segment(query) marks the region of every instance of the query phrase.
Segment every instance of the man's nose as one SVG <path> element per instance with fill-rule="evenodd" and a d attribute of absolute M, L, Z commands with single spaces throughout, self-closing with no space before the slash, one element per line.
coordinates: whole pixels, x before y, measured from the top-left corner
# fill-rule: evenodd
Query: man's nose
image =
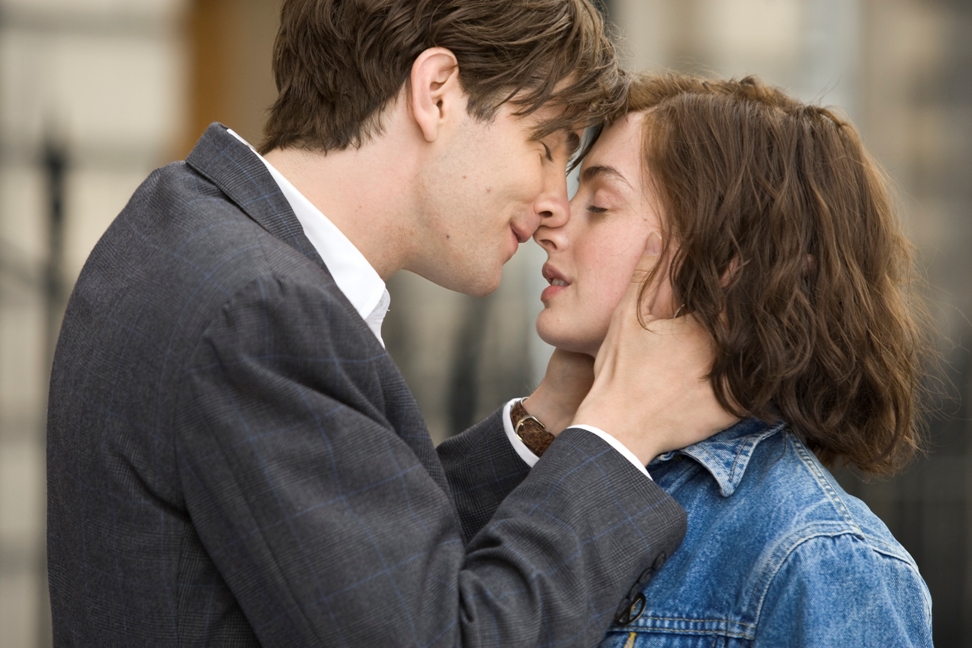
<path fill-rule="evenodd" d="M 535 211 L 540 215 L 540 227 L 553 228 L 560 228 L 569 220 L 570 210 L 567 192 L 567 178 L 564 169 L 548 171 L 544 180 L 544 188 L 535 206 Z"/>

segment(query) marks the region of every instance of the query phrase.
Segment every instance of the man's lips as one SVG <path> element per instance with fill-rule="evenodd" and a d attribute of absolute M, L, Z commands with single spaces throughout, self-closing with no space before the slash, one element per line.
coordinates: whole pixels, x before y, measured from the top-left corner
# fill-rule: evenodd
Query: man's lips
<path fill-rule="evenodd" d="M 571 283 L 556 269 L 547 262 L 542 269 L 542 275 L 550 284 L 541 294 L 541 301 L 546 303 L 556 295 L 568 287 Z"/>
<path fill-rule="evenodd" d="M 519 242 L 515 232 L 510 228 L 510 236 L 508 240 L 508 247 L 505 252 L 504 264 L 510 260 L 515 254 L 518 250 L 519 246 Z"/>
<path fill-rule="evenodd" d="M 532 236 L 532 232 L 526 230 L 522 225 L 511 223 L 511 229 L 518 243 L 523 243 L 529 240 Z"/>

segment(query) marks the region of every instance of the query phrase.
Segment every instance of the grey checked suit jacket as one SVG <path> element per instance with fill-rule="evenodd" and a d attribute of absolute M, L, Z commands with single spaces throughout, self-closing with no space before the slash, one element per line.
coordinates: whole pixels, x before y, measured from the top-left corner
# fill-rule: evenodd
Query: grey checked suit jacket
<path fill-rule="evenodd" d="M 271 177 L 255 155 L 218 125 L 212 125 L 184 163 L 171 164 L 148 177 L 93 251 L 71 297 L 56 353 L 49 404 L 49 574 L 56 646 L 583 646 L 596 644 L 624 599 L 682 539 L 685 515 L 678 505 L 599 438 L 580 430 L 566 430 L 531 471 L 517 458 L 505 437 L 498 413 L 436 451 L 408 389 L 393 362 L 334 283 Z"/>

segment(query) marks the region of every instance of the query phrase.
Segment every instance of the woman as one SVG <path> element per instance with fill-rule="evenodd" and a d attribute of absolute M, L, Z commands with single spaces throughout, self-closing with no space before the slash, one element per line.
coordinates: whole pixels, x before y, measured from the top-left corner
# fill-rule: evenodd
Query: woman
<path fill-rule="evenodd" d="M 603 646 L 829 646 L 931 646 L 931 600 L 913 559 L 863 503 L 845 493 L 824 466 L 844 461 L 867 473 L 890 474 L 903 466 L 920 446 L 915 421 L 922 360 L 928 349 L 921 313 L 909 288 L 910 249 L 893 212 L 885 182 L 849 124 L 825 109 L 800 103 L 755 80 L 713 81 L 671 74 L 634 81 L 627 115 L 607 128 L 584 161 L 570 219 L 562 228 L 540 227 L 534 238 L 549 253 L 544 275 L 552 285 L 541 295 L 545 305 L 537 324 L 541 338 L 561 349 L 596 355 L 635 268 L 650 260 L 639 302 L 652 317 L 695 317 L 710 335 L 717 353 L 711 376 L 720 403 L 742 420 L 704 442 L 656 458 L 647 468 L 652 477 L 687 509 L 689 522 L 685 542 L 613 624 Z"/>

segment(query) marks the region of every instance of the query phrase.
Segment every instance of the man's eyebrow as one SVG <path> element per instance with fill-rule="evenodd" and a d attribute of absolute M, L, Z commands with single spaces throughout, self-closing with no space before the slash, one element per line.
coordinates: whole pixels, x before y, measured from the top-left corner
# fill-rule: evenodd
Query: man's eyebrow
<path fill-rule="evenodd" d="M 606 176 L 618 179 L 626 185 L 631 186 L 627 180 L 618 170 L 613 167 L 605 165 L 597 165 L 584 168 L 581 173 L 581 182 L 592 182 L 599 177 Z"/>

